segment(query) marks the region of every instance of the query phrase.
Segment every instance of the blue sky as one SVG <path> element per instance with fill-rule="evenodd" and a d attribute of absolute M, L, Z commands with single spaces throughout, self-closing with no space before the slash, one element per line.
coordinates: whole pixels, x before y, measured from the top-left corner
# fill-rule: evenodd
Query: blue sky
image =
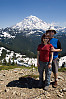
<path fill-rule="evenodd" d="M 19 22 L 20 22 L 25 18 L 31 15 L 35 16 L 39 18 L 45 22 L 50 23 L 57 23 L 57 25 L 61 26 L 66 27 L 66 0 L 0 0 L 0 28 L 10 27 L 10 26 L 14 25 Z"/>

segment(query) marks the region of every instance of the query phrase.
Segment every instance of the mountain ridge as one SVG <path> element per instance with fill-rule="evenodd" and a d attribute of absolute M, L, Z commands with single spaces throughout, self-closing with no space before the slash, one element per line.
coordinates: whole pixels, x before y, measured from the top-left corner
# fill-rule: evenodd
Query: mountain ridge
<path fill-rule="evenodd" d="M 54 28 L 57 31 L 57 33 L 60 33 L 60 34 L 65 32 L 66 33 L 66 27 L 63 28 L 59 26 L 47 23 L 38 18 L 38 17 L 34 16 L 31 15 L 25 18 L 25 19 L 15 25 L 14 25 L 12 27 L 8 27 L 4 29 L 0 29 L 0 40 L 3 36 L 4 38 L 15 38 L 16 35 L 20 33 L 22 33 L 23 36 L 26 35 L 26 36 L 30 36 L 33 35 L 33 34 L 37 36 L 41 36 L 41 35 L 39 35 L 40 33 L 45 33 L 46 30 L 48 30 L 48 29 L 50 26 L 53 26 Z M 37 32 L 37 34 L 36 33 Z M 60 32 L 62 32 L 60 33 Z M 38 34 L 38 35 L 37 34 Z"/>

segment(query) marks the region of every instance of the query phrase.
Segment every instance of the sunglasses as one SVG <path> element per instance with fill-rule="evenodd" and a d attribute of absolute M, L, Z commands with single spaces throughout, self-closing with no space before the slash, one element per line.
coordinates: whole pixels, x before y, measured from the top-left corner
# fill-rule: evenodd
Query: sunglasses
<path fill-rule="evenodd" d="M 46 39 L 50 39 L 48 38 L 43 38 Z"/>
<path fill-rule="evenodd" d="M 50 30 L 47 32 L 52 32 L 53 34 L 54 30 Z"/>

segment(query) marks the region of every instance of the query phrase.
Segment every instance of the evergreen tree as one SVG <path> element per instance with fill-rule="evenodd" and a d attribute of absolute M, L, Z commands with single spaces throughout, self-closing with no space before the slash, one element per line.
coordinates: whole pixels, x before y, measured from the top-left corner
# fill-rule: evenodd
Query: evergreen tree
<path fill-rule="evenodd" d="M 3 48 L 2 53 L 0 58 L 1 60 L 5 58 L 7 53 L 6 50 L 5 51 Z"/>
<path fill-rule="evenodd" d="M 10 64 L 14 66 L 15 65 L 14 60 L 13 58 L 13 62 Z"/>
<path fill-rule="evenodd" d="M 4 57 L 3 64 L 3 65 L 7 65 L 7 62 L 5 58 Z"/>
<path fill-rule="evenodd" d="M 9 61 L 7 65 L 10 66 L 11 65 L 11 61 L 9 57 Z"/>

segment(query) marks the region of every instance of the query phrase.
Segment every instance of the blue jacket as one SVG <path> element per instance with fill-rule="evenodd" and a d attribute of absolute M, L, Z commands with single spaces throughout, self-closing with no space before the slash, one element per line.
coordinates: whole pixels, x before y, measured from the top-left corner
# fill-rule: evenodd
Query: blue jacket
<path fill-rule="evenodd" d="M 50 41 L 50 42 L 53 46 L 56 50 L 58 47 L 57 45 L 58 39 L 54 38 L 53 37 Z M 58 57 L 58 52 L 54 52 L 53 56 L 53 60 L 54 59 Z"/>

